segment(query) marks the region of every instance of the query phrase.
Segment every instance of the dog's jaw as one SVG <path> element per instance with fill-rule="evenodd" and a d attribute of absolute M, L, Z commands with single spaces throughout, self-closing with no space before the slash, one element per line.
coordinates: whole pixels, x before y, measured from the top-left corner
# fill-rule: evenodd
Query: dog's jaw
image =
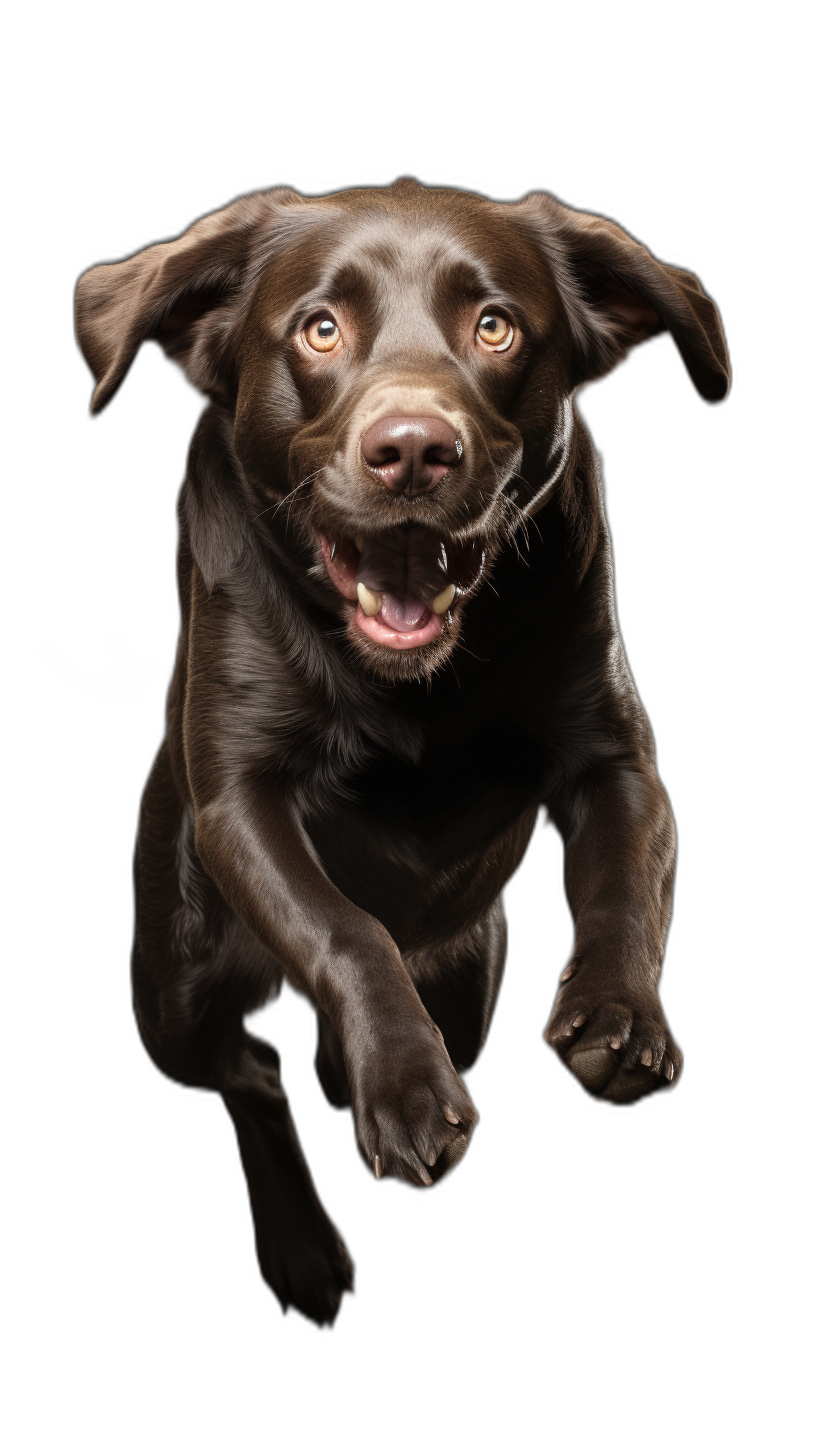
<path fill-rule="evenodd" d="M 460 632 L 460 605 L 476 588 L 484 569 L 485 546 L 475 541 L 463 546 L 447 545 L 437 534 L 420 529 L 331 541 L 325 532 L 317 532 L 324 570 L 336 592 L 344 600 L 348 635 L 373 673 L 391 680 L 431 676 L 451 653 Z"/>
<path fill-rule="evenodd" d="M 438 638 L 443 629 L 443 619 L 457 590 L 453 583 L 444 582 L 440 588 L 441 563 L 432 561 L 421 582 L 406 580 L 406 571 L 395 564 L 389 572 L 388 553 L 380 550 L 378 561 L 376 545 L 360 536 L 353 542 L 331 542 L 321 533 L 320 542 L 325 568 L 334 586 L 345 600 L 358 603 L 353 620 L 355 628 L 371 641 L 395 651 L 402 651 L 424 646 Z"/>

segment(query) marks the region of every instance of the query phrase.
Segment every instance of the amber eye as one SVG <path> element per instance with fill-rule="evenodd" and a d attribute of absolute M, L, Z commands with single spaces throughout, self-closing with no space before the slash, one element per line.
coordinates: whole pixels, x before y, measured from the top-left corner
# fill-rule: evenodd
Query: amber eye
<path fill-rule="evenodd" d="M 341 339 L 341 333 L 335 321 L 330 317 L 326 315 L 313 319 L 306 327 L 304 331 L 304 337 L 310 348 L 318 352 L 328 352 L 336 348 Z"/>
<path fill-rule="evenodd" d="M 500 314 L 486 312 L 481 316 L 477 329 L 477 334 L 479 341 L 494 351 L 501 352 L 509 348 L 513 340 L 514 331 L 509 321 Z"/>

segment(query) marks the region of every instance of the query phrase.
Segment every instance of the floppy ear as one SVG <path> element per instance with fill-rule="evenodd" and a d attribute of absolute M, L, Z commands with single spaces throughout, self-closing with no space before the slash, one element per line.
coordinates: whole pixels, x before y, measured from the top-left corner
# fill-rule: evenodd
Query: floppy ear
<path fill-rule="evenodd" d="M 144 339 L 158 339 L 169 356 L 182 364 L 193 382 L 204 391 L 215 388 L 231 316 L 228 305 L 236 298 L 245 274 L 253 241 L 274 212 L 276 202 L 297 198 L 285 188 L 270 193 L 251 195 L 199 220 L 177 239 L 153 245 L 120 263 L 96 265 L 81 276 L 76 287 L 75 312 L 77 339 L 97 382 L 90 407 L 93 413 L 100 411 L 117 391 Z"/>
<path fill-rule="evenodd" d="M 545 225 L 545 244 L 567 309 L 577 347 L 577 384 L 608 372 L 632 346 L 667 329 L 672 335 L 697 390 L 708 401 L 722 400 L 730 385 L 730 368 L 726 343 L 718 310 L 693 274 L 657 260 L 647 249 L 609 219 L 569 209 L 544 193 L 523 201 L 522 207 L 536 206 Z"/>

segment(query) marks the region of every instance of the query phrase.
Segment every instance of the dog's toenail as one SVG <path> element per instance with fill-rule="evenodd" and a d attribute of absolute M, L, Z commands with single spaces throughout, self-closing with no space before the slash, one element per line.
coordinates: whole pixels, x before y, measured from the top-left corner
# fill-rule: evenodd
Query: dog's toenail
<path fill-rule="evenodd" d="M 619 1036 L 615 1036 L 610 1039 L 610 1047 L 615 1050 L 620 1049 L 621 1045 L 621 1039 Z"/>
<path fill-rule="evenodd" d="M 562 973 L 560 978 L 561 982 L 565 982 L 571 979 L 575 972 L 575 966 L 568 966 Z"/>
<path fill-rule="evenodd" d="M 572 1026 L 577 1028 L 584 1024 L 587 1019 L 587 1015 L 581 1012 L 573 1021 Z"/>
<path fill-rule="evenodd" d="M 642 1054 L 641 1059 L 642 1064 L 648 1067 L 652 1065 L 652 1053 L 650 1049 L 646 1049 Z"/>
<path fill-rule="evenodd" d="M 432 1186 L 433 1181 L 426 1168 L 420 1168 L 420 1176 L 423 1182 L 427 1186 Z"/>
<path fill-rule="evenodd" d="M 378 1155 L 375 1155 L 374 1162 L 374 1170 L 376 1178 L 381 1178 L 383 1175 L 383 1171 L 381 1161 Z"/>
<path fill-rule="evenodd" d="M 673 1067 L 671 1063 L 666 1066 L 665 1074 L 668 1080 L 672 1080 L 673 1074 Z"/>
<path fill-rule="evenodd" d="M 448 1103 L 443 1109 L 446 1120 L 453 1125 L 458 1125 L 460 1121 L 459 1117 Z"/>

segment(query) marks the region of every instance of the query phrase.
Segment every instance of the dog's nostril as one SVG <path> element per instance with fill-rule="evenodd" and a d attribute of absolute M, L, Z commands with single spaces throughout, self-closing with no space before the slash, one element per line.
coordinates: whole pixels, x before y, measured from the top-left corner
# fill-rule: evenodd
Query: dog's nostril
<path fill-rule="evenodd" d="M 366 465 L 388 488 L 408 494 L 431 490 L 463 457 L 463 446 L 453 427 L 441 417 L 425 416 L 387 416 L 375 422 L 364 434 L 361 441 L 361 454 Z"/>

